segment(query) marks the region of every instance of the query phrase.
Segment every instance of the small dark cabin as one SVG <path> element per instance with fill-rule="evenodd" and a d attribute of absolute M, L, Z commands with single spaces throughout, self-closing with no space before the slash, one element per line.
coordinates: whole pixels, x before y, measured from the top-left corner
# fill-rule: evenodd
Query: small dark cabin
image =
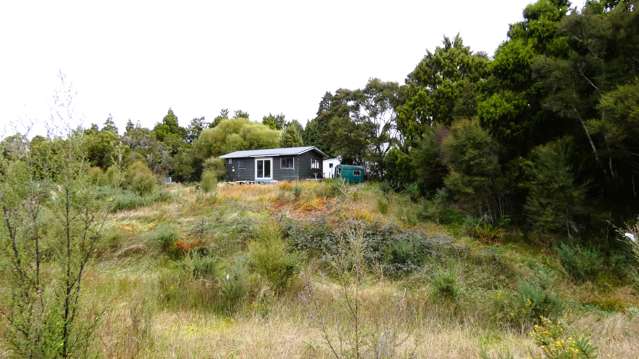
<path fill-rule="evenodd" d="M 296 147 L 238 151 L 219 156 L 224 160 L 226 170 L 226 181 L 237 181 L 266 182 L 287 180 L 316 179 L 322 178 L 322 162 L 328 156 L 314 146 Z"/>

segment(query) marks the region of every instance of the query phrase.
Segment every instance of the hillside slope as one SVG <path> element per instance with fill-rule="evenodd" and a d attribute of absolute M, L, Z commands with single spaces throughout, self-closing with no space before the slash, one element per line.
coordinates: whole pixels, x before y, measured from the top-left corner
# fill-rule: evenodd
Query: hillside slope
<path fill-rule="evenodd" d="M 482 241 L 467 235 L 475 228 L 473 224 L 453 223 L 445 226 L 423 220 L 422 207 L 401 194 L 385 193 L 375 184 L 348 186 L 331 181 L 256 185 L 219 185 L 216 194 L 203 194 L 193 186 L 169 185 L 170 198 L 139 209 L 119 211 L 111 215 L 98 259 L 88 276 L 85 298 L 90 307 L 103 311 L 96 348 L 107 357 L 238 357 L 242 358 L 315 357 L 404 357 L 525 357 L 541 351 L 529 334 L 541 316 L 560 320 L 566 328 L 565 341 L 586 335 L 604 358 L 633 358 L 639 350 L 639 297 L 630 279 L 624 279 L 611 268 L 581 281 L 569 276 L 556 251 L 529 244 L 517 234 L 500 233 Z"/>

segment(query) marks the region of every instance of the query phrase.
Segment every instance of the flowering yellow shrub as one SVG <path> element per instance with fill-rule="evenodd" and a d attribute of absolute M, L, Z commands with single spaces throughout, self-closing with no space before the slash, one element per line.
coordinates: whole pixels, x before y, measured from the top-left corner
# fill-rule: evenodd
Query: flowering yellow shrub
<path fill-rule="evenodd" d="M 566 335 L 565 325 L 558 321 L 553 321 L 547 318 L 542 318 L 541 324 L 534 326 L 530 334 L 536 344 L 541 350 L 543 355 L 538 358 L 557 359 L 587 359 L 596 358 L 596 348 L 590 342 L 588 338 L 583 337 L 575 339 L 574 337 Z"/>

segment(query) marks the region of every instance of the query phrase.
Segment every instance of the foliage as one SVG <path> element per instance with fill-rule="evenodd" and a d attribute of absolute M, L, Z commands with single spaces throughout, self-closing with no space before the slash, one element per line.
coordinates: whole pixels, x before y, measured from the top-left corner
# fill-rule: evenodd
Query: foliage
<path fill-rule="evenodd" d="M 125 175 L 125 183 L 126 187 L 140 195 L 146 195 L 151 193 L 156 190 L 157 184 L 157 179 L 153 173 L 143 161 L 135 161 L 128 166 Z"/>
<path fill-rule="evenodd" d="M 584 196 L 584 190 L 582 186 L 576 185 L 571 166 L 570 146 L 566 140 L 549 143 L 538 147 L 533 150 L 530 161 L 526 164 L 529 179 L 526 184 L 528 191 L 525 206 L 526 215 L 534 230 L 542 233 L 547 232 L 558 232 L 564 230 L 569 236 L 577 231 L 576 224 L 576 216 L 582 211 Z"/>
<path fill-rule="evenodd" d="M 581 282 L 595 279 L 600 273 L 604 272 L 605 268 L 604 258 L 598 250 L 593 247 L 589 247 L 577 244 L 560 243 L 557 248 L 557 252 L 562 265 L 568 274 L 576 281 Z"/>
<path fill-rule="evenodd" d="M 281 293 L 287 289 L 295 275 L 299 272 L 300 266 L 300 261 L 297 255 L 289 251 L 288 247 L 284 241 L 275 233 L 264 236 L 249 244 L 248 259 L 250 269 L 269 282 L 273 290 L 277 293 Z"/>
<path fill-rule="evenodd" d="M 431 281 L 431 285 L 432 289 L 431 294 L 434 299 L 442 301 L 455 302 L 458 298 L 460 294 L 460 289 L 456 274 L 452 271 L 438 271 L 433 274 Z"/>
<path fill-rule="evenodd" d="M 204 193 L 209 193 L 214 191 L 217 186 L 217 176 L 215 172 L 211 170 L 205 170 L 202 175 L 201 181 L 200 183 L 200 187 Z"/>
<path fill-rule="evenodd" d="M 462 120 L 455 123 L 451 129 L 449 136 L 444 141 L 443 148 L 445 157 L 445 161 L 451 171 L 444 179 L 445 185 L 459 200 L 472 206 L 477 214 L 493 216 L 496 212 L 496 199 L 500 188 L 497 180 L 500 175 L 500 168 L 498 158 L 498 146 L 486 131 L 481 128 L 477 120 Z"/>
<path fill-rule="evenodd" d="M 555 318 L 559 316 L 563 310 L 564 305 L 560 299 L 554 294 L 546 289 L 538 283 L 524 281 L 520 281 L 517 285 L 515 292 L 505 291 L 498 291 L 494 299 L 494 317 L 499 324 L 512 327 L 523 331 L 535 324 L 539 322 L 541 317 L 551 318 Z"/>
<path fill-rule="evenodd" d="M 281 147 L 296 147 L 303 146 L 303 141 L 299 127 L 291 125 L 287 125 L 283 130 L 279 145 Z"/>
<path fill-rule="evenodd" d="M 280 132 L 258 123 L 251 122 L 245 118 L 231 119 L 223 120 L 213 128 L 203 130 L 199 138 L 195 143 L 196 155 L 202 159 L 219 156 L 231 152 L 239 150 L 267 148 L 273 148 L 278 147 L 280 140 Z"/>
<path fill-rule="evenodd" d="M 149 241 L 157 243 L 162 251 L 163 252 L 172 256 L 175 256 L 177 253 L 176 243 L 179 239 L 179 235 L 176 227 L 174 225 L 163 223 L 158 226 L 146 236 Z"/>
<path fill-rule="evenodd" d="M 0 247 L 2 256 L 11 264 L 3 268 L 3 304 L 1 310 L 7 325 L 1 333 L 4 342 L 9 346 L 16 357 L 82 357 L 90 355 L 90 348 L 95 329 L 98 324 L 96 313 L 82 303 L 82 287 L 85 282 L 85 274 L 96 252 L 101 236 L 101 226 L 105 213 L 104 203 L 99 200 L 95 185 L 91 184 L 88 176 L 89 164 L 83 160 L 80 137 L 69 137 L 57 148 L 61 151 L 40 157 L 43 153 L 25 153 L 23 159 L 9 159 L 0 156 L 0 170 L 3 174 L 0 184 L 0 202 L 2 206 L 2 226 L 0 230 Z M 49 166 L 56 166 L 55 170 L 48 172 L 38 171 Z M 46 248 L 59 248 L 48 252 Z M 34 164 L 44 159 L 46 163 Z"/>
<path fill-rule="evenodd" d="M 542 355 L 540 358 L 551 359 L 593 359 L 597 357 L 597 349 L 592 344 L 590 340 L 586 337 L 575 338 L 566 334 L 566 329 L 564 324 L 558 321 L 554 321 L 547 318 L 542 318 L 541 323 L 534 326 L 530 334 L 536 345 L 541 349 Z"/>

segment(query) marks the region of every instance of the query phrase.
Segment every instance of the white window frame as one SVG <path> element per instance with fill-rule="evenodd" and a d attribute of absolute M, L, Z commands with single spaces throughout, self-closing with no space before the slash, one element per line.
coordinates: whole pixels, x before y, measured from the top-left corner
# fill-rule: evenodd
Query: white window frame
<path fill-rule="evenodd" d="M 312 158 L 311 161 L 311 169 L 320 169 L 321 167 L 320 165 L 320 161 L 316 159 Z"/>
<path fill-rule="evenodd" d="M 255 180 L 272 180 L 273 178 L 273 159 L 271 158 L 255 158 Z M 270 176 L 268 177 L 258 177 L 258 161 L 269 161 L 270 163 Z M 264 166 L 263 168 L 263 173 L 264 171 Z"/>
<path fill-rule="evenodd" d="M 283 169 L 289 170 L 291 169 L 295 169 L 295 157 L 281 157 L 280 160 L 280 168 Z M 292 167 L 286 167 L 282 166 L 282 161 L 286 159 L 291 159 L 292 163 Z"/>

